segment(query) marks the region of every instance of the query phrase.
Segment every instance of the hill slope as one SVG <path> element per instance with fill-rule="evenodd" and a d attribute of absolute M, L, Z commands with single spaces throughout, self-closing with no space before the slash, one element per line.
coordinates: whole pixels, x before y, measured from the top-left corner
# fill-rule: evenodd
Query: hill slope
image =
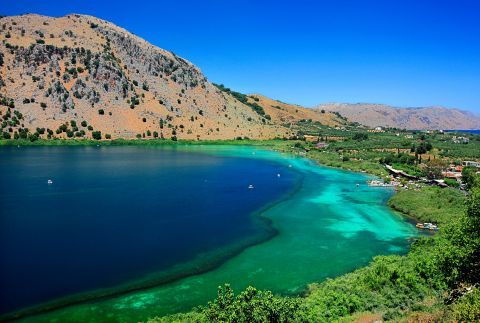
<path fill-rule="evenodd" d="M 171 52 L 155 47 L 144 40 L 108 22 L 89 16 L 71 14 L 65 17 L 55 18 L 36 15 L 5 17 L 0 19 L 0 93 L 2 132 L 13 137 L 24 137 L 37 131 L 43 137 L 70 138 L 74 137 L 91 138 L 97 131 L 101 131 L 101 139 L 107 134 L 113 138 L 158 137 L 189 139 L 232 139 L 240 136 L 258 139 L 292 135 L 288 128 L 275 123 L 227 93 L 221 91 L 211 84 L 196 66 Z"/>
<path fill-rule="evenodd" d="M 396 108 L 391 106 L 378 104 L 365 104 L 361 103 L 355 104 L 342 104 L 335 103 L 331 104 L 322 104 L 316 107 L 317 110 L 323 110 L 337 112 L 351 121 L 356 122 L 371 127 L 379 126 L 421 130 L 426 129 L 480 129 L 480 118 L 470 113 L 455 109 L 450 109 L 442 107 L 408 108 Z"/>

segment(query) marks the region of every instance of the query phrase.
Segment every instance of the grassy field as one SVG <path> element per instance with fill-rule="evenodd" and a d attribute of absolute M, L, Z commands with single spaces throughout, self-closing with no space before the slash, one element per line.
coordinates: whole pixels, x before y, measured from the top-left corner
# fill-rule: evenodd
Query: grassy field
<path fill-rule="evenodd" d="M 421 222 L 428 222 L 437 223 L 440 225 L 446 224 L 459 217 L 465 212 L 465 203 L 466 197 L 464 193 L 456 189 L 450 188 L 443 188 L 426 186 L 418 190 L 401 190 L 389 200 L 388 205 L 398 211 Z"/>

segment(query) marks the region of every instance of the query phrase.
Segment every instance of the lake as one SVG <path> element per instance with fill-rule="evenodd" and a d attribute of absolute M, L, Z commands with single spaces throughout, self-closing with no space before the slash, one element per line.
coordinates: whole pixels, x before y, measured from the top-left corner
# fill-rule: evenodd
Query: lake
<path fill-rule="evenodd" d="M 367 187 L 368 176 L 319 166 L 309 160 L 253 147 L 235 146 L 178 146 L 74 147 L 0 147 L 1 195 L 0 266 L 0 312 L 37 313 L 49 308 L 89 300 L 47 313 L 26 318 L 36 321 L 72 318 L 82 321 L 136 321 L 153 316 L 188 310 L 215 297 L 217 286 L 228 281 L 237 290 L 253 285 L 283 294 L 296 294 L 305 290 L 307 284 L 343 274 L 366 264 L 376 255 L 407 252 L 410 239 L 417 234 L 413 226 L 384 205 L 394 191 L 390 189 Z"/>

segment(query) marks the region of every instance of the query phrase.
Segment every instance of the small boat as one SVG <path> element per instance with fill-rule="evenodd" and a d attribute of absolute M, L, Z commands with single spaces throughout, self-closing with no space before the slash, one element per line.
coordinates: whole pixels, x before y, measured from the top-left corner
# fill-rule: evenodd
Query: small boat
<path fill-rule="evenodd" d="M 416 226 L 417 228 L 422 229 L 433 231 L 438 231 L 439 229 L 437 225 L 430 223 L 417 223 Z"/>
<path fill-rule="evenodd" d="M 361 185 L 357 183 L 356 186 L 357 187 L 359 187 Z"/>
<path fill-rule="evenodd" d="M 48 179 L 47 184 L 53 184 L 53 181 L 50 179 Z"/>
<path fill-rule="evenodd" d="M 253 189 L 254 187 L 251 183 L 248 187 L 248 189 Z"/>
<path fill-rule="evenodd" d="M 277 177 L 281 177 L 280 172 L 279 174 L 278 172 Z"/>
<path fill-rule="evenodd" d="M 293 166 L 290 164 L 287 166 L 290 168 Z"/>

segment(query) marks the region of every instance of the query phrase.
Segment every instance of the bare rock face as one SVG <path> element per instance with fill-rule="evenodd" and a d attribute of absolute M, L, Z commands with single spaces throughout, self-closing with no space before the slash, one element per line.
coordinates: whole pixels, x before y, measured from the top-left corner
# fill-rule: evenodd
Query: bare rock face
<path fill-rule="evenodd" d="M 460 110 L 441 107 L 405 108 L 396 108 L 391 106 L 378 104 L 366 104 L 362 103 L 354 104 L 348 104 L 335 103 L 331 104 L 323 104 L 316 107 L 317 110 L 324 110 L 337 113 L 345 117 L 350 121 L 355 122 L 371 127 L 375 127 L 379 126 L 386 127 L 393 127 L 403 129 L 425 130 L 446 129 L 480 129 L 480 118 L 470 113 Z"/>
<path fill-rule="evenodd" d="M 118 138 L 231 139 L 238 137 L 246 137 L 258 139 L 289 136 L 290 130 L 260 114 L 249 106 L 213 86 L 196 66 L 171 52 L 155 47 L 144 40 L 108 22 L 89 16 L 71 14 L 60 19 L 36 15 L 5 17 L 0 19 L 0 113 L 2 132 L 8 132 L 13 137 L 23 137 L 35 132 L 42 137 L 57 138 Z"/>

